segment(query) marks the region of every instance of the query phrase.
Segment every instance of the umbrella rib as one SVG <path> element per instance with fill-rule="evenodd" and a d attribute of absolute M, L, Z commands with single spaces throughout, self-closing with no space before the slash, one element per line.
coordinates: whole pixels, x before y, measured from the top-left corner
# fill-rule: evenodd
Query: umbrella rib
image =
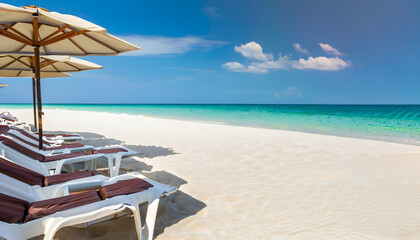
<path fill-rule="evenodd" d="M 52 33 L 45 38 L 44 37 L 44 41 L 50 40 L 48 39 L 54 36 L 60 32 L 61 32 L 66 28 L 70 26 L 68 24 L 60 28 L 56 31 Z"/>
<path fill-rule="evenodd" d="M 27 40 L 28 41 L 32 42 L 32 40 L 19 31 L 10 26 L 4 25 L 6 24 L 1 24 L 1 26 L 17 34 L 21 37 Z"/>
<path fill-rule="evenodd" d="M 83 35 L 102 45 L 109 49 L 110 49 L 116 53 L 120 52 L 115 49 L 100 41 L 91 36 L 90 36 L 85 33 L 83 33 Z"/>
<path fill-rule="evenodd" d="M 10 62 L 1 67 L 0 68 L 1 69 L 3 69 L 12 64 L 16 61 L 13 57 L 10 56 L 13 60 Z"/>
<path fill-rule="evenodd" d="M 27 45 L 32 45 L 32 41 L 29 41 L 11 32 L 4 29 L 0 29 L 0 35 L 2 35 L 9 38 L 19 42 L 23 43 Z"/>
<path fill-rule="evenodd" d="M 20 52 L 23 48 L 27 47 L 27 45 L 23 45 L 23 46 L 16 50 L 15 52 Z"/>
<path fill-rule="evenodd" d="M 69 39 L 71 43 L 72 43 L 86 55 L 87 55 L 87 52 L 83 49 L 76 43 L 74 42 L 75 41 L 70 38 Z"/>
<path fill-rule="evenodd" d="M 87 55 L 87 52 L 76 43 L 75 43 L 73 39 L 69 38 L 70 42 L 73 44 L 86 55 Z M 63 34 L 65 33 L 63 29 L 59 29 Z M 70 25 L 65 25 L 68 26 Z"/>
<path fill-rule="evenodd" d="M 17 61 L 30 68 L 31 66 L 20 60 L 20 58 L 24 57 L 22 56 L 21 56 L 17 58 L 14 57 L 10 55 L 10 57 L 16 61 Z"/>
<path fill-rule="evenodd" d="M 43 62 L 40 62 L 40 69 L 45 67 L 53 63 L 52 61 L 46 59 L 45 58 Z"/>
<path fill-rule="evenodd" d="M 22 45 L 21 47 L 14 51 L 15 52 L 19 52 L 28 45 Z M 12 24 L 9 26 L 12 27 L 16 25 L 17 23 L 16 22 Z M 32 43 L 32 40 L 31 41 Z"/>
<path fill-rule="evenodd" d="M 83 30 L 78 32 L 74 30 L 71 31 L 60 35 L 50 39 L 46 41 L 41 42 L 40 45 L 43 46 L 52 44 L 56 42 L 64 40 L 78 35 L 83 34 L 89 30 Z"/>
<path fill-rule="evenodd" d="M 72 67 L 78 69 L 76 70 L 81 71 L 83 70 L 67 62 L 62 62 Z"/>
<path fill-rule="evenodd" d="M 61 72 L 62 71 L 58 71 L 60 70 L 56 67 L 55 66 L 52 62 L 51 65 L 57 72 Z"/>

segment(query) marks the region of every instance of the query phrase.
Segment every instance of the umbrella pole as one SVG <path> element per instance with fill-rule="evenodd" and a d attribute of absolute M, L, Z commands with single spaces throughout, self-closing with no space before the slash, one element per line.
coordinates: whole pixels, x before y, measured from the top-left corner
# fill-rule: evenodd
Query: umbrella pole
<path fill-rule="evenodd" d="M 43 149 L 43 138 L 42 117 L 42 111 L 41 92 L 41 88 L 40 67 L 40 56 L 38 40 L 39 34 L 38 29 L 39 31 L 38 22 L 38 13 L 34 13 L 33 16 L 34 16 L 33 21 L 33 38 L 34 48 L 35 70 L 36 84 L 37 90 L 37 94 L 38 116 L 38 123 L 39 145 L 39 149 Z"/>
<path fill-rule="evenodd" d="M 39 46 L 34 47 L 35 63 L 35 72 L 36 80 L 37 96 L 38 116 L 38 124 L 39 144 L 39 149 L 43 149 L 43 137 L 42 118 L 42 111 L 41 92 L 41 87 L 40 68 L 40 61 L 39 50 Z"/>
<path fill-rule="evenodd" d="M 37 116 L 36 105 L 36 82 L 34 77 L 32 78 L 32 82 L 33 98 L 33 105 L 34 121 L 34 126 L 36 130 L 38 129 L 37 126 L 37 119 L 36 114 Z"/>

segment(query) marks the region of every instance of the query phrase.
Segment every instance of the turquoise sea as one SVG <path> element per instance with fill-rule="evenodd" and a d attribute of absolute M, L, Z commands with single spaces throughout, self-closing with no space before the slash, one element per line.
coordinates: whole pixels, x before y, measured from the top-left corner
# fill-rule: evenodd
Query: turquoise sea
<path fill-rule="evenodd" d="M 176 119 L 210 122 L 216 123 L 255 127 L 298 131 L 322 134 L 379 140 L 403 143 L 407 144 L 420 145 L 420 105 L 261 105 L 215 104 L 187 104 L 183 105 L 157 104 L 135 104 L 131 105 L 109 104 L 44 104 L 45 109 L 61 109 L 95 111 L 102 112 L 119 113 Z M 0 109 L 5 108 L 31 108 L 32 104 L 0 104 Z"/>

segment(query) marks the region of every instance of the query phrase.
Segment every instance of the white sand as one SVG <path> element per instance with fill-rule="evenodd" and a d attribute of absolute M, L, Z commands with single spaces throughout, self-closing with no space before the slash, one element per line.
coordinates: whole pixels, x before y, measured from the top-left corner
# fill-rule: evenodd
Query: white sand
<path fill-rule="evenodd" d="M 157 228 L 158 239 L 420 239 L 420 147 L 393 143 L 284 131 L 200 123 L 116 114 L 57 110 L 45 110 L 44 125 L 47 130 L 96 133 L 115 140 L 108 140 L 109 144 L 122 141 L 130 147 L 143 153 L 142 157 L 127 160 L 123 166 L 143 173 L 156 180 L 179 187 L 180 193 L 163 201 Z M 122 239 L 130 239 L 134 231 L 131 218 L 123 218 L 83 230 L 67 229 L 59 233 L 68 238 Z M 31 110 L 11 110 L 20 120 L 32 122 Z M 86 134 L 91 138 L 100 136 Z"/>

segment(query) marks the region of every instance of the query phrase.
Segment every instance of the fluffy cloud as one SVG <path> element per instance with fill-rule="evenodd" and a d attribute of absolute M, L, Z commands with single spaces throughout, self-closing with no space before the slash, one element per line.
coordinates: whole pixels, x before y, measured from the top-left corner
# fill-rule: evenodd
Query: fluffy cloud
<path fill-rule="evenodd" d="M 231 71 L 236 72 L 246 72 L 246 68 L 243 64 L 236 62 L 226 62 L 226 63 L 222 65 L 225 68 Z"/>
<path fill-rule="evenodd" d="M 228 62 L 222 65 L 225 68 L 231 71 L 235 72 L 239 72 L 260 73 L 266 73 L 270 71 L 268 70 L 279 69 L 288 69 L 290 64 L 289 60 L 287 56 L 280 56 L 276 61 L 270 60 L 271 61 L 253 62 L 247 66 L 237 62 Z"/>
<path fill-rule="evenodd" d="M 297 87 L 292 86 L 294 87 L 289 87 L 286 89 L 280 92 L 274 94 L 275 98 L 280 99 L 284 97 L 289 97 L 296 96 L 297 98 L 301 98 L 304 96 L 301 93 L 300 89 Z"/>
<path fill-rule="evenodd" d="M 321 70 L 334 71 L 341 70 L 351 65 L 351 61 L 345 61 L 337 57 L 331 57 L 331 58 L 320 56 L 322 57 L 310 57 L 306 60 L 301 58 L 301 59 L 292 63 L 293 68 L 300 69 L 308 69 Z"/>
<path fill-rule="evenodd" d="M 303 54 L 307 54 L 308 55 L 310 54 L 308 50 L 304 48 L 303 49 L 299 43 L 294 43 L 293 45 L 297 51 Z"/>
<path fill-rule="evenodd" d="M 262 47 L 257 43 L 253 41 L 246 44 L 245 45 L 237 46 L 234 47 L 235 52 L 239 53 L 243 56 L 249 59 L 253 60 L 266 61 L 274 59 L 272 58 L 274 57 L 270 54 L 264 54 L 262 50 Z"/>
<path fill-rule="evenodd" d="M 309 57 L 306 59 L 301 58 L 298 60 L 293 60 L 288 56 L 284 56 L 280 54 L 277 60 L 273 60 L 273 56 L 270 54 L 264 54 L 262 48 L 258 43 L 252 42 L 243 45 L 234 47 L 235 51 L 239 53 L 252 62 L 247 65 L 237 62 L 228 62 L 222 65 L 226 69 L 235 72 L 262 73 L 267 73 L 271 70 L 285 69 L 312 70 L 335 71 L 344 69 L 352 65 L 350 61 L 346 61 L 336 56 L 332 57 L 318 56 L 320 57 Z M 307 51 L 309 53 L 306 49 L 301 48 L 300 44 L 294 44 L 295 48 L 299 51 L 298 49 Z"/>
<path fill-rule="evenodd" d="M 143 50 L 131 52 L 126 53 L 125 55 L 132 56 L 143 56 L 158 55 L 179 54 L 183 54 L 190 51 L 197 49 L 205 49 L 226 44 L 225 42 L 212 40 L 208 40 L 198 37 L 191 36 L 181 37 L 173 37 L 155 36 L 133 35 L 129 35 L 125 36 L 117 36 L 125 40 L 141 47 Z"/>
<path fill-rule="evenodd" d="M 328 54 L 337 55 L 335 56 L 340 56 L 343 54 L 340 52 L 335 48 L 328 44 L 320 43 L 319 44 L 319 45 L 323 51 L 324 51 Z"/>

